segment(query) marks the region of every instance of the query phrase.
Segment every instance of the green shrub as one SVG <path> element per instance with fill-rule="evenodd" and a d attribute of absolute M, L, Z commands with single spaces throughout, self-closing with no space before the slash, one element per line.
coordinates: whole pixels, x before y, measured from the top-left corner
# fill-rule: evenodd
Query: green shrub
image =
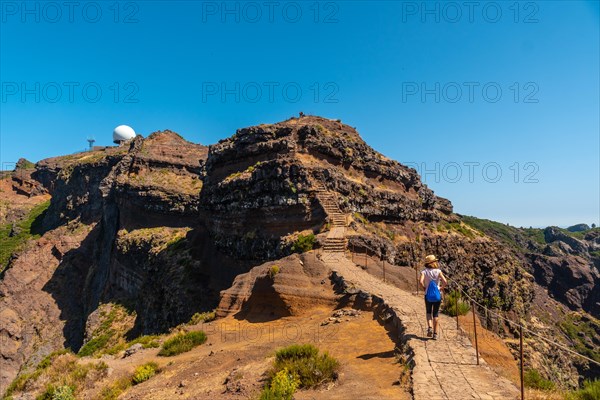
<path fill-rule="evenodd" d="M 207 338 L 205 333 L 202 331 L 193 331 L 191 332 L 181 333 L 170 339 L 164 342 L 162 348 L 158 354 L 160 356 L 174 356 L 190 350 L 206 342 Z"/>
<path fill-rule="evenodd" d="M 114 346 L 109 348 L 103 352 L 110 355 L 115 355 L 121 351 L 125 350 L 135 344 L 141 344 L 144 349 L 151 348 L 156 348 L 160 347 L 159 338 L 161 337 L 157 335 L 143 335 L 131 341 L 127 342 L 121 342 Z"/>
<path fill-rule="evenodd" d="M 191 318 L 187 325 L 195 325 L 202 322 L 208 322 L 212 321 L 216 319 L 216 311 L 213 310 L 213 311 L 201 313 L 195 313 Z"/>
<path fill-rule="evenodd" d="M 310 344 L 293 345 L 280 349 L 276 353 L 273 369 L 268 373 L 272 382 L 279 372 L 285 370 L 294 376 L 298 378 L 298 386 L 302 388 L 311 388 L 335 379 L 339 368 L 339 362 L 326 352 L 319 354 L 319 350 L 314 346 Z"/>
<path fill-rule="evenodd" d="M 307 235 L 298 234 L 298 237 L 292 246 L 292 252 L 301 253 L 312 250 L 314 245 L 316 241 L 315 234 L 311 233 Z"/>
<path fill-rule="evenodd" d="M 269 386 L 265 387 L 261 393 L 260 400 L 292 400 L 294 392 L 298 387 L 300 383 L 298 377 L 289 372 L 287 369 L 283 369 L 274 376 Z"/>
<path fill-rule="evenodd" d="M 573 392 L 566 396 L 566 400 L 596 400 L 600 399 L 600 380 L 598 379 L 592 380 L 594 381 L 586 380 L 583 385 L 583 388 Z"/>
<path fill-rule="evenodd" d="M 60 386 L 48 385 L 43 393 L 36 397 L 36 400 L 74 400 L 76 399 L 74 395 L 74 390 L 71 386 L 65 385 Z"/>
<path fill-rule="evenodd" d="M 123 377 L 101 391 L 98 400 L 116 400 L 119 396 L 122 393 L 126 390 L 131 386 L 131 379 L 127 378 L 128 377 Z"/>
<path fill-rule="evenodd" d="M 454 317 L 457 315 L 457 305 L 456 303 L 458 299 L 458 315 L 466 315 L 470 311 L 470 307 L 469 303 L 461 299 L 459 291 L 451 291 L 444 297 L 443 306 L 443 312 L 447 315 Z"/>
<path fill-rule="evenodd" d="M 542 377 L 538 370 L 530 369 L 526 371 L 525 370 L 524 379 L 525 386 L 536 389 L 543 390 L 552 390 L 555 386 L 553 382 Z"/>
<path fill-rule="evenodd" d="M 52 400 L 75 400 L 75 398 L 73 388 L 69 387 L 71 386 L 61 386 L 57 387 L 52 398 Z"/>
<path fill-rule="evenodd" d="M 268 273 L 269 276 L 272 280 L 280 271 L 280 267 L 277 265 L 272 265 L 269 270 Z"/>
<path fill-rule="evenodd" d="M 97 337 L 94 337 L 85 344 L 81 348 L 78 353 L 78 356 L 83 357 L 87 356 L 91 356 L 99 352 L 106 347 L 108 343 L 112 338 L 115 331 L 109 330 L 110 331 Z"/>
<path fill-rule="evenodd" d="M 131 379 L 132 383 L 135 385 L 146 381 L 158 373 L 158 365 L 152 361 L 137 367 Z"/>

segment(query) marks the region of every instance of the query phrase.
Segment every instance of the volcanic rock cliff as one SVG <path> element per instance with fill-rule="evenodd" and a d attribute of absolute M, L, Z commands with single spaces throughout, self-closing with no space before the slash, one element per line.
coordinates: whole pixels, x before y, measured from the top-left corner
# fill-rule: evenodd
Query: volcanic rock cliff
<path fill-rule="evenodd" d="M 354 129 L 339 122 L 317 117 L 305 117 L 271 125 L 262 125 L 238 130 L 235 135 L 210 147 L 207 162 L 203 188 L 200 197 L 202 216 L 220 247 L 245 258 L 272 259 L 289 253 L 290 242 L 286 237 L 298 231 L 319 229 L 324 223 L 325 212 L 314 195 L 318 183 L 340 195 L 340 206 L 345 210 L 369 213 L 375 218 L 391 218 L 397 221 L 435 221 L 448 218 L 452 210 L 449 201 L 435 196 L 431 190 L 421 183 L 417 172 L 387 158 L 367 146 Z"/>
<path fill-rule="evenodd" d="M 155 132 L 146 138 L 137 137 L 124 145 L 43 160 L 29 168 L 25 178 L 3 177 L 3 187 L 12 186 L 11 195 L 37 199 L 27 210 L 51 196 L 49 208 L 32 216 L 31 235 L 5 264 L 0 287 L 0 387 L 53 350 L 68 346 L 76 351 L 91 338 L 86 325 L 102 303 L 119 303 L 137 315 L 129 336 L 164 331 L 190 319 L 193 313 L 218 309 L 220 315 L 270 303 L 277 304 L 276 315 L 295 312 L 292 304 L 302 304 L 302 293 L 324 299 L 328 296 L 316 285 L 324 285 L 323 271 L 307 270 L 299 256 L 291 256 L 300 234 L 316 234 L 315 246 L 323 246 L 332 219 L 319 193 L 328 192 L 348 224 L 347 239 L 350 250 L 381 258 L 411 273 L 426 254 L 438 254 L 449 277 L 481 302 L 516 319 L 532 318 L 531 304 L 537 300 L 550 301 L 548 293 L 565 289 L 558 277 L 564 273 L 555 253 L 561 252 L 560 257 L 577 257 L 579 242 L 560 241 L 569 247 L 549 244 L 549 250 L 527 256 L 473 222 L 453 213 L 451 202 L 434 194 L 420 179 L 416 171 L 388 158 L 369 147 L 354 129 L 335 120 L 306 116 L 272 124 L 239 129 L 233 136 L 208 147 L 188 142 L 172 131 Z M 595 312 L 593 284 L 556 298 L 572 306 Z M 288 264 L 287 275 L 268 280 L 264 274 L 275 264 Z M 510 334 L 511 328 L 491 320 L 485 322 L 496 331 Z M 585 282 L 596 282 L 597 267 L 582 272 Z M 543 359 L 537 364 L 549 366 L 553 360 Z M 548 232 L 550 243 L 559 233 Z"/>

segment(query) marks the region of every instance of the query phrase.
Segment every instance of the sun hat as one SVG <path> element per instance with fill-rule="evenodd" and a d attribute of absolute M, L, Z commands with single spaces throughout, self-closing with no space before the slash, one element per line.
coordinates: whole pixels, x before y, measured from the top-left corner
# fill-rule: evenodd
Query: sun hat
<path fill-rule="evenodd" d="M 438 260 L 435 255 L 427 255 L 425 258 L 425 264 L 430 264 L 434 262 L 437 262 Z"/>

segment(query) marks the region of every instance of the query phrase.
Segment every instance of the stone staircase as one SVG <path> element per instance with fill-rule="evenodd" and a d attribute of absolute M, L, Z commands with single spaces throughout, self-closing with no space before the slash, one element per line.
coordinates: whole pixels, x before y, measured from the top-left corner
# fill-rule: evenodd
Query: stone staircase
<path fill-rule="evenodd" d="M 345 238 L 346 216 L 341 211 L 338 205 L 336 196 L 332 192 L 328 191 L 324 185 L 319 181 L 315 186 L 315 190 L 317 198 L 323 207 L 328 217 L 328 220 L 331 228 L 328 234 L 323 247 L 324 252 L 333 253 L 344 253 L 347 247 L 347 239 Z"/>

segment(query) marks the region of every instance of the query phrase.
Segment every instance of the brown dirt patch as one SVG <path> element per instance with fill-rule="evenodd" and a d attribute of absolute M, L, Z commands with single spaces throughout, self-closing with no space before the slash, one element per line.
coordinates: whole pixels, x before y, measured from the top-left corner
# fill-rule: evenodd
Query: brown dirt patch
<path fill-rule="evenodd" d="M 375 320 L 371 312 L 364 312 L 359 316 L 342 318 L 342 322 L 321 326 L 321 322 L 328 318 L 333 312 L 333 308 L 316 308 L 302 316 L 290 316 L 271 321 L 253 323 L 228 317 L 193 327 L 197 329 L 202 328 L 209 336 L 207 343 L 189 352 L 175 357 L 165 358 L 157 356 L 158 349 L 145 349 L 125 359 L 106 360 L 111 370 L 110 376 L 96 386 L 104 386 L 120 377 L 131 373 L 136 366 L 152 360 L 158 362 L 164 371 L 144 383 L 133 387 L 119 398 L 124 399 L 164 399 L 168 398 L 193 399 L 247 399 L 256 397 L 264 384 L 264 373 L 271 365 L 274 353 L 278 348 L 297 343 L 313 343 L 339 360 L 341 364 L 340 379 L 335 383 L 317 390 L 299 391 L 295 397 L 299 399 L 338 399 L 345 398 L 378 399 L 407 399 L 411 397 L 397 383 L 402 367 L 395 362 L 394 350 L 395 345 L 383 327 Z M 91 398 L 94 390 L 86 394 L 85 398 Z"/>

